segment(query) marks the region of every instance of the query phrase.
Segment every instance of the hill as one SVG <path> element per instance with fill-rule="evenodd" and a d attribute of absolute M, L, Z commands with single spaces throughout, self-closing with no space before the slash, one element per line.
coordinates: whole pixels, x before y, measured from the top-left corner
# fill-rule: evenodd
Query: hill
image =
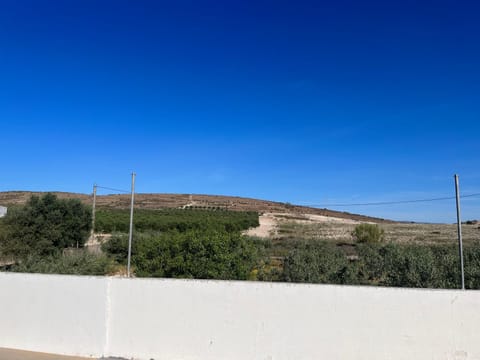
<path fill-rule="evenodd" d="M 235 211 L 256 211 L 260 213 L 293 213 L 319 215 L 336 218 L 367 222 L 384 223 L 393 223 L 390 220 L 331 210 L 295 205 L 279 202 L 232 196 L 212 195 L 182 194 L 161 194 L 157 193 L 151 194 L 143 193 L 135 194 L 135 208 L 148 209 L 179 208 L 220 208 Z M 130 207 L 130 194 L 116 194 L 114 195 L 98 195 L 96 204 L 100 208 L 108 208 L 122 209 Z M 0 192 L 0 205 L 4 206 L 21 205 L 26 203 L 31 195 L 41 195 L 45 192 L 13 191 Z M 92 195 L 88 194 L 61 192 L 51 192 L 61 198 L 77 198 L 86 204 L 92 204 Z"/>

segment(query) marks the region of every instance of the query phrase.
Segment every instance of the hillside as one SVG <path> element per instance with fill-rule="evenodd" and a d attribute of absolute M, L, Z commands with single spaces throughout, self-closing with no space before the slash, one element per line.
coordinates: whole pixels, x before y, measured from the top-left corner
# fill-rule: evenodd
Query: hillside
<path fill-rule="evenodd" d="M 148 209 L 176 208 L 189 207 L 219 207 L 223 209 L 238 211 L 256 211 L 262 213 L 293 213 L 319 215 L 328 217 L 360 221 L 382 223 L 392 223 L 392 221 L 383 219 L 337 211 L 294 205 L 286 203 L 255 199 L 231 196 L 186 194 L 146 194 L 140 193 L 135 195 L 135 208 Z M 100 208 L 114 208 L 121 209 L 130 207 L 130 194 L 123 194 L 121 195 L 101 195 L 97 196 L 97 206 Z M 12 191 L 0 192 L 0 205 L 5 206 L 20 205 L 25 203 L 29 199 L 31 195 L 42 195 L 44 192 Z M 92 195 L 88 194 L 61 192 L 52 192 L 60 198 L 77 198 L 86 204 L 92 204 Z"/>

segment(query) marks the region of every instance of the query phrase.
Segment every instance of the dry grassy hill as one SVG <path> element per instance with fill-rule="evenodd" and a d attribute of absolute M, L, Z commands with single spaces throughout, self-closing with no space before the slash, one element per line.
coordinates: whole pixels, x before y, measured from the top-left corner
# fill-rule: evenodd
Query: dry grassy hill
<path fill-rule="evenodd" d="M 230 196 L 183 194 L 136 194 L 135 201 L 135 208 L 148 209 L 180 208 L 184 207 L 219 208 L 237 211 L 256 211 L 262 214 L 260 218 L 260 227 L 249 231 L 249 235 L 274 238 L 280 241 L 293 237 L 308 239 L 325 239 L 340 242 L 353 242 L 352 231 L 358 222 L 368 222 L 379 223 L 385 231 L 387 241 L 400 242 L 411 242 L 424 244 L 435 243 L 454 243 L 456 239 L 456 224 L 432 224 L 404 223 L 343 212 L 293 205 L 285 203 Z M 103 195 L 97 196 L 97 208 L 130 208 L 130 194 L 122 195 Z M 42 192 L 12 191 L 8 192 L 0 192 L 0 205 L 7 206 L 24 204 L 33 195 L 42 195 Z M 476 222 L 463 227 L 464 242 L 478 241 L 480 237 L 480 226 Z M 92 195 L 75 193 L 59 192 L 52 192 L 60 198 L 77 198 L 86 204 L 91 205 L 93 200 Z"/>
<path fill-rule="evenodd" d="M 186 207 L 219 207 L 225 209 L 236 211 L 257 211 L 261 213 L 288 213 L 311 214 L 360 221 L 382 223 L 392 223 L 392 221 L 355 214 L 324 209 L 293 205 L 286 203 L 231 196 L 187 194 L 135 194 L 135 207 L 145 209 L 179 208 Z M 31 195 L 42 195 L 43 192 L 10 191 L 6 192 L 0 192 L 0 205 L 5 206 L 20 205 L 25 203 L 29 199 Z M 97 196 L 97 207 L 120 208 L 128 208 L 130 205 L 130 195 L 125 194 L 123 195 L 103 195 Z M 92 195 L 76 193 L 60 192 L 52 192 L 60 198 L 77 198 L 86 204 L 92 204 Z"/>

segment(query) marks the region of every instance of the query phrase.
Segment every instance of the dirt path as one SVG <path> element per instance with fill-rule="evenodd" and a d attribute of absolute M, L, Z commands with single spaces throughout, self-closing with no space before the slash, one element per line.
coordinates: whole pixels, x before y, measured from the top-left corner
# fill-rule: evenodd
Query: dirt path
<path fill-rule="evenodd" d="M 266 213 L 259 216 L 259 226 L 255 228 L 252 228 L 244 232 L 245 235 L 249 236 L 265 238 L 274 236 L 277 232 L 278 223 L 278 219 L 276 218 L 274 213 Z"/>
<path fill-rule="evenodd" d="M 244 232 L 244 235 L 264 238 L 277 236 L 280 224 L 285 223 L 314 224 L 338 224 L 355 225 L 361 223 L 360 221 L 350 219 L 338 218 L 313 214 L 285 213 L 269 213 L 271 212 L 260 215 L 259 220 L 259 226 L 255 228 L 252 228 Z"/>
<path fill-rule="evenodd" d="M 81 360 L 92 359 L 90 358 L 58 355 L 26 351 L 16 350 L 12 349 L 0 348 L 0 360 Z"/>

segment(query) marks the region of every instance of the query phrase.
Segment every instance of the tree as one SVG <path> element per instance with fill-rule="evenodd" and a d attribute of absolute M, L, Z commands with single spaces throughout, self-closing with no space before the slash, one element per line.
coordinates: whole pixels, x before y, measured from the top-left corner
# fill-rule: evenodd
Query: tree
<path fill-rule="evenodd" d="M 88 237 L 91 227 L 91 214 L 89 208 L 81 203 L 79 199 L 58 199 L 56 195 L 48 193 L 41 197 L 32 196 L 25 206 L 12 209 L 4 219 L 7 230 L 7 235 L 4 239 L 3 249 L 5 253 L 23 257 L 33 253 L 41 255 L 50 255 L 60 251 L 66 247 L 83 246 Z"/>

